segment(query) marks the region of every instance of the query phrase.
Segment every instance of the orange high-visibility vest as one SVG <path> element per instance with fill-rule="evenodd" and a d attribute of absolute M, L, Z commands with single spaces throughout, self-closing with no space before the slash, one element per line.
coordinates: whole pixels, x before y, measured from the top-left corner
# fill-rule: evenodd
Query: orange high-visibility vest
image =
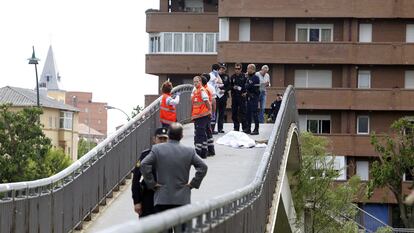
<path fill-rule="evenodd" d="M 199 118 L 210 115 L 211 114 L 207 106 L 203 100 L 202 97 L 202 91 L 205 91 L 205 89 L 201 86 L 195 90 L 192 97 L 192 115 L 191 119 L 193 120 Z"/>
<path fill-rule="evenodd" d="M 160 106 L 160 120 L 162 123 L 169 124 L 176 122 L 176 109 L 175 107 L 171 105 L 167 105 L 167 103 L 166 102 L 168 97 L 171 97 L 171 94 L 163 94 Z"/>

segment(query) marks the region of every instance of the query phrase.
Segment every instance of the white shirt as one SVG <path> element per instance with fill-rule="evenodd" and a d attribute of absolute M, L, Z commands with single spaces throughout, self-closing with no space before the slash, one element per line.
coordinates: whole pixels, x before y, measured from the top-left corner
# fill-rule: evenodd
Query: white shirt
<path fill-rule="evenodd" d="M 266 91 L 266 83 L 269 83 L 270 85 L 270 77 L 268 73 L 267 73 L 263 76 L 260 72 L 256 72 L 255 75 L 259 77 L 260 81 L 260 91 Z"/>
<path fill-rule="evenodd" d="M 172 106 L 176 106 L 178 103 L 179 105 L 180 97 L 178 94 L 175 98 L 170 97 L 172 96 L 167 97 L 166 102 L 166 104 Z"/>

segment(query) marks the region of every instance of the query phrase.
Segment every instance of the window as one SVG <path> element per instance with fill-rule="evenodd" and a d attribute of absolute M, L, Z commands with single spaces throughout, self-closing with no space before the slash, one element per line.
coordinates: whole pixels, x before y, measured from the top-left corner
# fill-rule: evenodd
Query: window
<path fill-rule="evenodd" d="M 201 33 L 196 33 L 195 36 L 195 52 L 202 52 L 204 51 L 203 46 L 203 34 Z"/>
<path fill-rule="evenodd" d="M 183 35 L 180 33 L 174 33 L 174 52 L 182 52 L 182 45 L 183 41 L 182 39 Z"/>
<path fill-rule="evenodd" d="M 300 130 L 303 131 L 307 130 L 306 131 L 317 134 L 330 134 L 331 132 L 331 117 L 328 115 L 300 115 L 299 118 L 299 122 Z"/>
<path fill-rule="evenodd" d="M 372 42 L 372 24 L 360 24 L 359 27 L 359 42 Z"/>
<path fill-rule="evenodd" d="M 359 71 L 358 74 L 358 88 L 370 88 L 371 80 L 371 76 L 370 71 Z"/>
<path fill-rule="evenodd" d="M 404 87 L 408 89 L 414 89 L 414 71 L 406 71 L 405 74 L 405 85 Z"/>
<path fill-rule="evenodd" d="M 47 82 L 50 82 L 50 76 L 48 75 L 46 76 Z"/>
<path fill-rule="evenodd" d="M 203 12 L 203 0 L 185 0 L 185 6 L 184 11 L 188 12 L 192 12 L 201 13 Z"/>
<path fill-rule="evenodd" d="M 68 155 L 71 156 L 71 149 L 72 148 L 68 147 Z"/>
<path fill-rule="evenodd" d="M 250 19 L 248 18 L 242 18 L 241 20 L 240 18 L 239 31 L 239 40 L 242 41 L 250 41 Z"/>
<path fill-rule="evenodd" d="M 367 161 L 356 161 L 356 175 L 358 175 L 361 179 L 363 181 L 368 181 L 369 179 L 369 162 Z"/>
<path fill-rule="evenodd" d="M 174 53 L 178 54 L 187 53 L 207 53 L 209 54 L 216 53 L 217 50 L 216 45 L 218 39 L 219 33 L 193 33 L 189 32 L 185 33 L 179 32 L 163 32 L 165 33 L 151 34 L 150 36 L 149 49 L 149 53 Z"/>
<path fill-rule="evenodd" d="M 409 43 L 414 43 L 414 24 L 407 24 L 406 29 L 406 42 Z"/>
<path fill-rule="evenodd" d="M 160 47 L 161 41 L 159 40 L 161 40 L 159 35 L 150 35 L 150 39 L 149 50 L 150 53 L 156 53 L 160 51 Z"/>
<path fill-rule="evenodd" d="M 172 52 L 172 33 L 166 33 L 162 36 L 164 36 L 164 44 L 163 42 L 164 47 L 163 51 L 166 52 Z"/>
<path fill-rule="evenodd" d="M 219 41 L 228 41 L 229 39 L 229 18 L 219 18 Z"/>
<path fill-rule="evenodd" d="M 301 42 L 332 42 L 333 40 L 333 25 L 331 24 L 300 24 L 296 25 L 296 41 Z"/>
<path fill-rule="evenodd" d="M 403 181 L 414 181 L 414 178 L 411 171 L 408 169 L 407 169 L 405 173 L 403 175 Z"/>
<path fill-rule="evenodd" d="M 345 167 L 346 161 L 346 157 L 344 156 L 337 156 L 331 157 L 333 156 L 327 156 L 327 159 L 329 162 L 333 160 L 331 159 L 335 159 L 333 161 L 333 169 L 338 172 L 339 176 L 335 179 L 338 180 L 346 180 L 346 171 Z"/>
<path fill-rule="evenodd" d="M 358 116 L 357 119 L 357 134 L 369 134 L 369 116 Z"/>
<path fill-rule="evenodd" d="M 332 86 L 332 71 L 328 70 L 295 70 L 295 84 L 294 82 L 295 87 L 304 88 L 331 88 Z"/>
<path fill-rule="evenodd" d="M 186 33 L 184 38 L 185 44 L 184 48 L 184 52 L 193 52 L 194 50 L 193 45 L 194 47 L 193 39 L 194 41 L 194 35 L 190 33 Z"/>
<path fill-rule="evenodd" d="M 205 39 L 206 40 L 205 43 L 205 52 L 210 52 L 210 53 L 215 51 L 215 34 L 213 33 L 207 33 Z"/>
<path fill-rule="evenodd" d="M 60 128 L 65 129 L 72 129 L 72 123 L 73 113 L 71 112 L 66 112 L 62 111 L 61 113 L 60 111 Z"/>
<path fill-rule="evenodd" d="M 49 117 L 49 128 L 53 128 L 53 117 Z"/>

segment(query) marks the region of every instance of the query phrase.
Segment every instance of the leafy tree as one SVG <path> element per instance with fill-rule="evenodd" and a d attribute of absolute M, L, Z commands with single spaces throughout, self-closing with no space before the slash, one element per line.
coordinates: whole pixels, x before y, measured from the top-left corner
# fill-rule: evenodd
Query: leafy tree
<path fill-rule="evenodd" d="M 297 216 L 305 216 L 304 226 L 302 226 L 303 222 L 299 219 L 296 221 L 300 228 L 305 227 L 305 232 L 309 232 L 313 233 L 320 232 L 355 232 L 357 228 L 353 219 L 356 213 L 355 210 L 351 204 L 358 191 L 359 181 L 359 176 L 352 177 L 349 181 L 342 184 L 335 183 L 335 179 L 339 176 L 339 172 L 334 169 L 334 159 L 327 154 L 326 149 L 329 144 L 326 138 L 314 136 L 310 133 L 306 132 L 300 135 L 302 160 L 301 163 L 301 169 L 294 174 L 295 179 L 297 182 L 293 190 L 293 197 Z"/>
<path fill-rule="evenodd" d="M 38 108 L 26 108 L 20 111 L 10 111 L 9 109 L 11 105 L 0 105 L 0 182 L 15 182 L 29 180 L 33 178 L 32 176 L 44 169 L 44 164 L 38 164 L 37 161 L 41 161 L 42 159 L 47 153 L 51 145 L 50 139 L 46 137 L 42 131 L 41 125 L 39 122 L 39 118 L 42 113 L 42 110 Z M 35 169 L 35 171 L 29 170 L 27 169 L 30 168 Z"/>
<path fill-rule="evenodd" d="M 134 107 L 132 112 L 131 113 L 131 118 L 133 118 L 141 112 L 144 108 L 142 106 L 138 105 L 135 107 Z"/>
<path fill-rule="evenodd" d="M 67 155 L 64 153 L 63 149 L 59 148 L 53 148 L 48 151 L 44 160 L 45 165 L 47 169 L 47 173 L 45 177 L 51 176 L 59 172 L 69 166 L 72 162 L 71 158 Z"/>
<path fill-rule="evenodd" d="M 368 186 L 368 196 L 371 197 L 375 188 L 380 188 L 385 187 L 389 188 L 397 201 L 400 213 L 400 218 L 406 228 L 414 228 L 414 206 L 407 205 L 404 203 L 405 195 L 403 191 L 402 182 L 404 173 L 408 173 L 414 176 L 414 122 L 408 118 L 401 118 L 393 123 L 390 128 L 394 131 L 392 135 L 386 135 L 381 141 L 375 133 L 371 137 L 371 142 L 378 154 L 378 160 L 373 162 L 371 170 L 371 179 Z M 414 184 L 412 184 L 410 188 L 414 188 Z"/>
<path fill-rule="evenodd" d="M 94 148 L 97 144 L 97 143 L 89 141 L 84 139 L 80 139 L 78 143 L 78 159 L 80 158 L 88 152 L 89 152 L 90 149 Z"/>
<path fill-rule="evenodd" d="M 47 177 L 54 174 L 66 167 L 70 164 L 70 159 L 61 151 L 57 151 L 52 148 L 50 139 L 45 136 L 42 130 L 42 126 L 39 121 L 42 110 L 39 108 L 25 108 L 20 111 L 10 111 L 11 104 L 0 105 L 0 183 L 4 183 L 24 181 L 28 181 Z"/>

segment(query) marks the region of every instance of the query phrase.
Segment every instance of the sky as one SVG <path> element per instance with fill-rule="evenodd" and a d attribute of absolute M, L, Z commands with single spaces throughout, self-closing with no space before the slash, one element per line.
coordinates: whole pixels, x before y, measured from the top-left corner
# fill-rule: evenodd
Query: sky
<path fill-rule="evenodd" d="M 34 66 L 28 64 L 27 58 L 31 57 L 32 49 L 35 45 L 36 55 L 40 60 L 38 67 L 39 80 L 49 46 L 52 45 L 57 69 L 62 79 L 60 88 L 69 91 L 78 91 L 93 92 L 93 102 L 106 102 L 110 105 L 121 109 L 130 114 L 136 105 L 144 106 L 144 94 L 158 94 L 158 80 L 156 76 L 145 74 L 145 55 L 148 50 L 148 35 L 145 31 L 145 11 L 150 8 L 159 9 L 159 0 L 73 0 L 69 1 L 59 0 L 1 0 L 0 5 L 0 87 L 13 86 L 33 89 L 36 84 Z M 126 123 L 126 117 L 122 112 L 115 110 L 108 110 L 108 133 L 114 132 L 116 126 Z"/>

